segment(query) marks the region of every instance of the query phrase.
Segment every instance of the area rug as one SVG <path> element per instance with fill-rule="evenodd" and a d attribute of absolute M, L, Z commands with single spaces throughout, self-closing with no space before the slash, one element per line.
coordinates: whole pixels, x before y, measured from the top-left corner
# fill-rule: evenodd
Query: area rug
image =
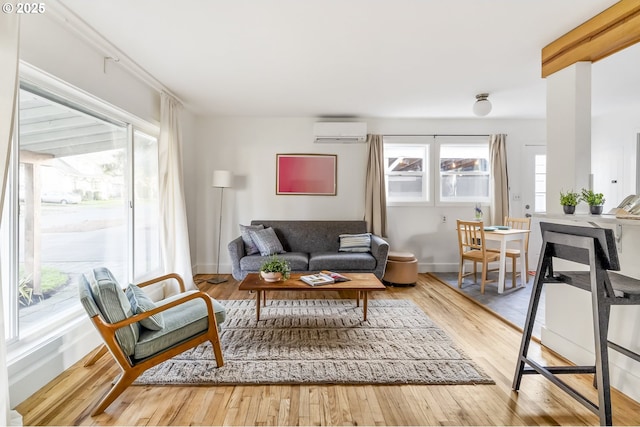
<path fill-rule="evenodd" d="M 269 300 L 261 310 L 261 321 L 255 319 L 255 302 L 251 300 L 234 300 L 220 301 L 226 306 L 227 316 L 220 336 L 225 363 L 223 367 L 217 368 L 210 343 L 205 343 L 144 372 L 134 384 L 199 385 L 230 384 L 495 384 L 414 302 L 406 300 L 369 300 L 368 321 L 363 320 L 362 307 L 356 307 L 353 300 L 325 299 L 321 300 Z"/>

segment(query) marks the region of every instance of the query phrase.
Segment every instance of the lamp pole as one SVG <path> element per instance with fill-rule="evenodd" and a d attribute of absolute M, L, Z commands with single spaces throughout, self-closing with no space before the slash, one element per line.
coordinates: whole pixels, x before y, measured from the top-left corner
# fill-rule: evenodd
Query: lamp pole
<path fill-rule="evenodd" d="M 214 278 L 207 280 L 207 283 L 216 284 L 222 283 L 227 281 L 227 278 L 219 278 L 219 271 L 221 242 L 222 222 L 223 199 L 224 189 L 232 187 L 231 186 L 233 174 L 229 171 L 216 170 L 213 174 L 213 179 L 212 186 L 221 189 L 220 197 L 218 234 L 217 236 L 218 240 L 217 251 L 217 259 L 216 274 Z"/>

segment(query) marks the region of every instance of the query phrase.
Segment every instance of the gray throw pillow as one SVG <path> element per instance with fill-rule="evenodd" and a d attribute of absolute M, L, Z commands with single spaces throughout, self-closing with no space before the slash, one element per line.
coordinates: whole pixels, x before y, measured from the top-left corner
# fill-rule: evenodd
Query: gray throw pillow
<path fill-rule="evenodd" d="M 239 227 L 240 227 L 241 235 L 244 245 L 246 255 L 250 255 L 255 254 L 260 252 L 258 248 L 252 239 L 249 232 L 251 231 L 255 231 L 264 229 L 264 226 L 262 224 L 254 225 L 244 225 L 240 224 Z"/>
<path fill-rule="evenodd" d="M 269 227 L 262 230 L 249 231 L 251 238 L 258 248 L 262 256 L 268 256 L 285 252 L 282 245 L 274 231 L 273 228 Z"/>
<path fill-rule="evenodd" d="M 371 247 L 371 233 L 363 233 L 361 234 L 342 234 L 339 236 L 340 240 L 340 244 L 339 251 L 346 252 L 369 252 Z"/>
<path fill-rule="evenodd" d="M 132 310 L 135 314 L 140 314 L 156 308 L 156 304 L 147 296 L 143 290 L 134 284 L 130 284 L 126 290 L 126 294 L 130 302 Z M 161 312 L 144 319 L 139 322 L 144 327 L 151 330 L 160 330 L 164 328 L 164 320 Z"/>

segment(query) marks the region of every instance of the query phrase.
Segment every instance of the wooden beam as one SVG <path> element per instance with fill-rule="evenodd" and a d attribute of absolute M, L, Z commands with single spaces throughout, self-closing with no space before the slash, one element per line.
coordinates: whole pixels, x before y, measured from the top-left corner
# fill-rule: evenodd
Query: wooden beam
<path fill-rule="evenodd" d="M 640 41 L 640 2 L 636 0 L 622 0 L 559 38 L 542 49 L 542 77 L 544 78 L 557 71 L 577 62 L 584 61 L 595 62 L 636 43 Z"/>
<path fill-rule="evenodd" d="M 55 156 L 51 154 L 35 152 L 27 150 L 20 150 L 20 162 L 27 164 L 36 164 L 45 162 L 54 158 Z"/>

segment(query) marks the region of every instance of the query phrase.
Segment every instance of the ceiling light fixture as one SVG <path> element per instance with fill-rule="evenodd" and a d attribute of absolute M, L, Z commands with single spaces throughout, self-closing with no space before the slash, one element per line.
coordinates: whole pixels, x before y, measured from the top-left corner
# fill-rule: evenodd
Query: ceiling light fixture
<path fill-rule="evenodd" d="M 488 99 L 489 93 L 482 93 L 477 95 L 476 96 L 476 101 L 473 107 L 473 111 L 476 116 L 483 117 L 487 115 L 491 112 L 492 106 Z"/>

